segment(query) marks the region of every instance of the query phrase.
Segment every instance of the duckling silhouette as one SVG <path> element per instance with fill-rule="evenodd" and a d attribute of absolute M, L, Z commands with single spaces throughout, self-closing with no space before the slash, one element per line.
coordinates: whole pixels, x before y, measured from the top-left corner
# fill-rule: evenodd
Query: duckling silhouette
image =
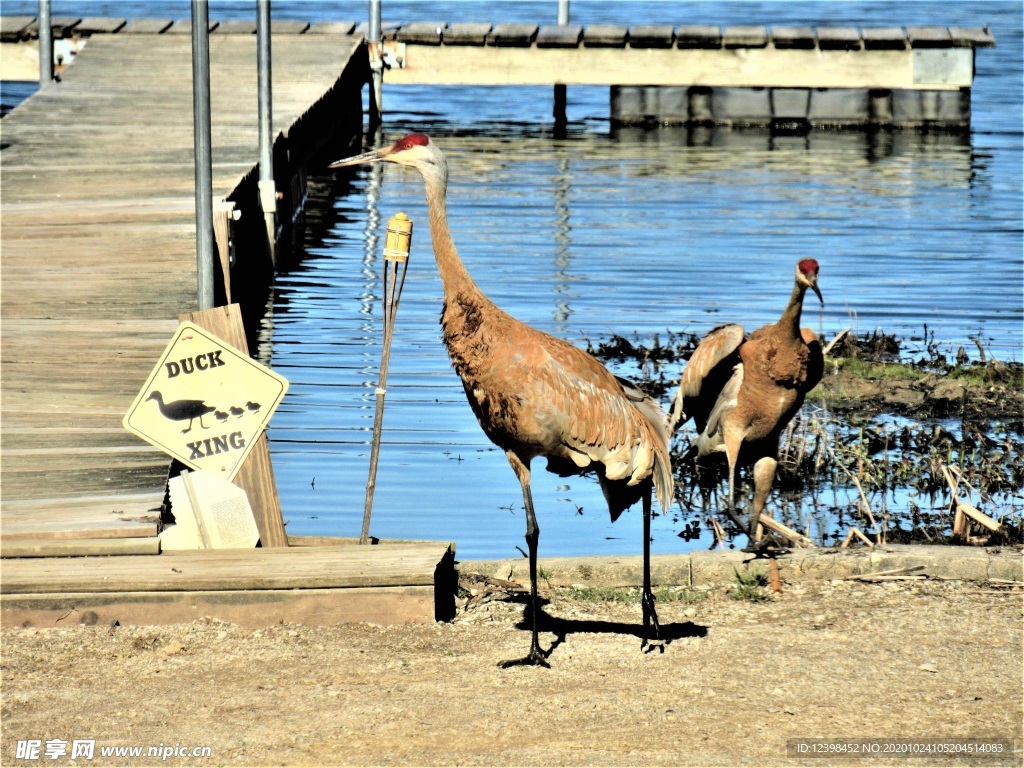
<path fill-rule="evenodd" d="M 182 421 L 188 419 L 189 423 L 188 427 L 182 430 L 183 435 L 192 430 L 192 424 L 195 419 L 199 419 L 201 428 L 207 429 L 202 420 L 202 416 L 216 411 L 215 407 L 206 405 L 204 401 L 185 399 L 165 403 L 160 391 L 154 390 L 147 399 L 156 401 L 162 415 L 169 420 Z"/>
<path fill-rule="evenodd" d="M 253 413 L 258 413 L 261 408 L 261 404 L 251 401 L 246 402 L 246 409 Z"/>
<path fill-rule="evenodd" d="M 231 415 L 240 418 L 244 414 L 244 410 L 240 407 L 235 406 L 231 406 L 229 410 Z"/>
<path fill-rule="evenodd" d="M 213 413 L 216 419 L 221 422 L 227 421 L 229 414 L 223 411 L 217 410 Z"/>

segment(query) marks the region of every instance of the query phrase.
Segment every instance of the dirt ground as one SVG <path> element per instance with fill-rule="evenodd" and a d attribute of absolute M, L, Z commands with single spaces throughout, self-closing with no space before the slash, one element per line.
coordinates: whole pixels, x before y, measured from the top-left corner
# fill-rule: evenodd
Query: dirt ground
<path fill-rule="evenodd" d="M 0 760 L 4 766 L 72 763 L 67 755 L 52 761 L 44 755 L 48 740 L 96 740 L 94 759 L 73 761 L 79 765 L 560 765 L 629 766 L 928 765 L 965 764 L 933 754 L 920 758 L 794 758 L 786 753 L 789 739 L 989 739 L 1003 744 L 1000 758 L 967 764 L 1022 765 L 1022 597 L 1020 591 L 967 582 L 897 581 L 874 583 L 840 580 L 790 584 L 761 602 L 732 599 L 736 585 L 664 593 L 658 605 L 666 644 L 663 652 L 641 653 L 639 602 L 565 588 L 551 590 L 540 624 L 551 667 L 499 667 L 499 662 L 524 656 L 529 644 L 521 598 L 490 599 L 478 593 L 451 623 L 384 627 L 366 624 L 313 627 L 287 624 L 257 631 L 209 620 L 167 627 L 76 626 L 60 629 L 4 628 L 2 634 L 3 728 Z M 178 747 L 178 757 L 101 758 L 101 746 Z M 41 740 L 39 759 L 17 759 L 17 741 Z M 209 746 L 211 757 L 181 757 L 182 749 Z"/>

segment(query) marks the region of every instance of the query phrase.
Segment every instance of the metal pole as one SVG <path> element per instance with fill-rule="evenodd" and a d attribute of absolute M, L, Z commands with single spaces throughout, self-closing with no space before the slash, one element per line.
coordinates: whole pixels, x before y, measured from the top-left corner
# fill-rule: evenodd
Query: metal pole
<path fill-rule="evenodd" d="M 207 0 L 191 0 L 192 22 L 192 55 L 195 167 L 197 281 L 198 293 L 198 308 L 202 310 L 214 308 L 213 222 L 212 209 L 212 149 L 210 103 L 209 33 L 208 7 Z"/>
<path fill-rule="evenodd" d="M 369 0 L 369 15 L 366 39 L 368 50 L 371 70 L 372 84 L 370 111 L 370 123 L 372 127 L 380 124 L 382 117 L 382 95 L 383 73 L 381 6 L 381 0 Z"/>
<path fill-rule="evenodd" d="M 39 76 L 40 88 L 52 81 L 53 77 L 53 41 L 51 21 L 51 5 L 50 0 L 39 0 L 38 27 L 39 59 Z"/>
<path fill-rule="evenodd" d="M 570 0 L 558 0 L 558 9 L 557 24 L 563 26 L 569 24 L 569 12 Z"/>
<path fill-rule="evenodd" d="M 272 103 L 270 5 L 271 0 L 257 0 L 257 44 L 259 128 L 259 142 L 260 152 L 258 185 L 260 202 L 264 215 L 268 241 L 268 246 L 271 262 L 275 264 L 277 199 L 274 175 L 272 148 Z"/>
<path fill-rule="evenodd" d="M 554 98 L 553 115 L 555 122 L 555 132 L 556 138 L 564 138 L 567 123 L 566 112 L 567 93 L 565 84 L 555 84 L 554 89 Z M 557 22 L 561 27 L 569 24 L 569 8 L 570 0 L 558 0 L 557 7 Z"/>

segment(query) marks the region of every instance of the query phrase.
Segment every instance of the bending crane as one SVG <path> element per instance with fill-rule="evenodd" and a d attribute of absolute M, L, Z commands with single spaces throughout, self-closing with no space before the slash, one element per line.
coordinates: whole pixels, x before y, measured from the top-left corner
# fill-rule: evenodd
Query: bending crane
<path fill-rule="evenodd" d="M 447 221 L 446 194 L 449 166 L 441 150 L 424 134 L 409 134 L 391 146 L 332 163 L 331 168 L 384 161 L 415 168 L 424 178 L 434 254 L 443 285 L 444 300 L 441 317 L 443 339 L 471 406 L 486 436 L 503 451 L 521 485 L 525 509 L 531 585 L 532 636 L 529 656 L 513 663 L 548 664 L 538 642 L 537 601 L 537 551 L 539 532 L 530 488 L 531 460 L 539 455 L 548 458 L 548 469 L 561 474 L 597 473 L 613 521 L 627 508 L 642 498 L 644 519 L 644 588 L 643 593 L 644 645 L 659 634 L 649 571 L 651 499 L 652 485 L 662 509 L 667 510 L 673 498 L 673 482 L 664 412 L 657 403 L 626 381 L 613 375 L 599 361 L 579 348 L 518 321 L 495 305 L 474 282 L 457 253 Z"/>
<path fill-rule="evenodd" d="M 749 522 L 750 547 L 754 547 L 757 526 L 775 477 L 779 436 L 799 409 L 806 395 L 820 381 L 823 371 L 822 346 L 813 330 L 800 327 L 802 305 L 807 288 L 812 289 L 824 305 L 817 282 L 820 265 L 813 259 L 804 259 L 797 264 L 794 288 L 789 301 L 778 322 L 761 327 L 746 338 L 742 325 L 732 324 L 713 329 L 700 343 L 684 369 L 669 419 L 669 428 L 673 431 L 692 416 L 697 431 L 696 448 L 698 457 L 724 452 L 729 465 L 729 514 L 742 529 L 743 525 L 736 515 L 734 491 L 736 466 L 740 458 L 753 465 L 755 491 L 753 512 Z"/>

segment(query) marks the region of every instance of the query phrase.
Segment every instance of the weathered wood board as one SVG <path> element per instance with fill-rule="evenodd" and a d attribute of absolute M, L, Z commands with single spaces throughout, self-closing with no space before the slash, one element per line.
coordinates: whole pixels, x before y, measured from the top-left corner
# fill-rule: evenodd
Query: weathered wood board
<path fill-rule="evenodd" d="M 372 546 L 348 545 L 245 550 L 211 550 L 117 557 L 26 558 L 5 560 L 0 609 L 4 623 L 51 626 L 70 619 L 70 623 L 174 623 L 208 616 L 256 627 L 282 621 L 326 624 L 351 620 L 396 623 L 447 619 L 454 609 L 454 547 L 441 541 Z"/>

